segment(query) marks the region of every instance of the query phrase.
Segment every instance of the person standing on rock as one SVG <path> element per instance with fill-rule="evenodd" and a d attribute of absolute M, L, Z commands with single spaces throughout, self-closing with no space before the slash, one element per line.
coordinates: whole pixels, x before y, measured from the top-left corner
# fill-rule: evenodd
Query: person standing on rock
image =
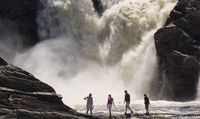
<path fill-rule="evenodd" d="M 86 106 L 86 115 L 88 115 L 88 112 L 89 110 L 92 117 L 93 104 L 93 98 L 91 93 L 90 92 L 89 96 L 88 96 L 83 99 L 87 101 Z"/>
<path fill-rule="evenodd" d="M 107 106 L 109 110 L 109 116 L 111 119 L 112 115 L 111 113 L 112 105 L 114 106 L 114 100 L 111 95 L 110 93 L 108 96 Z"/>
<path fill-rule="evenodd" d="M 149 108 L 150 102 L 148 97 L 145 93 L 144 96 L 144 101 L 146 112 L 147 115 L 149 115 Z"/>
<path fill-rule="evenodd" d="M 125 95 L 124 101 L 125 105 L 125 114 L 127 114 L 127 110 L 128 108 L 131 112 L 132 114 L 133 112 L 130 107 L 129 104 L 130 106 L 130 95 L 127 91 L 127 90 L 124 91 Z"/>

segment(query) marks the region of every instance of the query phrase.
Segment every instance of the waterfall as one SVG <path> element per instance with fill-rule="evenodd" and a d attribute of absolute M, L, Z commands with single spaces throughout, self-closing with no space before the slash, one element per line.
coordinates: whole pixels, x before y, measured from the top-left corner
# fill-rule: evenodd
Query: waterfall
<path fill-rule="evenodd" d="M 133 99 L 141 99 L 144 93 L 149 93 L 150 84 L 155 77 L 156 79 L 157 69 L 156 53 L 155 49 L 153 35 L 157 29 L 163 26 L 170 12 L 173 8 L 177 0 L 104 0 L 102 2 L 106 9 L 100 18 L 96 13 L 95 13 L 91 0 L 50 0 L 44 3 L 45 7 L 38 14 L 39 33 L 42 41 L 32 48 L 25 52 L 18 54 L 15 58 L 15 64 L 33 73 L 36 77 L 54 87 L 59 94 L 62 94 L 63 100 L 67 105 L 84 104 L 83 98 L 90 93 L 93 93 L 95 104 L 105 104 L 108 93 L 112 95 L 115 99 L 117 104 L 123 102 L 123 92 L 126 88 L 131 94 Z"/>
<path fill-rule="evenodd" d="M 200 100 L 200 77 L 199 77 L 198 89 L 197 89 L 198 91 L 197 91 L 198 93 L 197 93 L 197 100 Z M 200 76 L 200 75 L 199 75 Z"/>

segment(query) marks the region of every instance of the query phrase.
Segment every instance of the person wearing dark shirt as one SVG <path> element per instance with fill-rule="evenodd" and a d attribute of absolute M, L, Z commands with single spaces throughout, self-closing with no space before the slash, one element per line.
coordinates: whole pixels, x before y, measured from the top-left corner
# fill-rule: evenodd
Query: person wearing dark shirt
<path fill-rule="evenodd" d="M 147 115 L 149 115 L 149 106 L 150 102 L 148 97 L 145 93 L 144 96 L 144 101 L 146 112 Z"/>
<path fill-rule="evenodd" d="M 127 114 L 127 110 L 128 108 L 131 112 L 132 114 L 133 112 L 130 107 L 129 104 L 130 106 L 130 95 L 127 91 L 127 90 L 124 91 L 125 95 L 124 101 L 125 105 L 125 114 Z"/>

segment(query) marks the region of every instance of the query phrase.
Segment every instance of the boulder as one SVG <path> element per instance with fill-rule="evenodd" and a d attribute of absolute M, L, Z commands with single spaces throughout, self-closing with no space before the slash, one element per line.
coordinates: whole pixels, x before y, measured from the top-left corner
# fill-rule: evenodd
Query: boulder
<path fill-rule="evenodd" d="M 154 86 L 159 85 L 156 89 L 154 87 L 154 95 L 157 94 L 157 98 L 161 99 L 165 99 L 179 101 L 183 101 L 194 100 L 197 96 L 199 74 L 200 72 L 200 4 L 199 0 L 179 0 L 176 6 L 171 12 L 169 17 L 164 27 L 160 29 L 156 32 L 154 36 L 159 65 L 159 78 L 153 82 Z"/>

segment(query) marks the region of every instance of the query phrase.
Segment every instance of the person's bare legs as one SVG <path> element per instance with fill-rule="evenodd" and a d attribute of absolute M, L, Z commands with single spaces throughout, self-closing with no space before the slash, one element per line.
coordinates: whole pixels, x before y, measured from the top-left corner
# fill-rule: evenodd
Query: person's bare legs
<path fill-rule="evenodd" d="M 109 108 L 109 115 L 111 118 L 111 108 Z"/>
<path fill-rule="evenodd" d="M 87 116 L 88 114 L 89 108 L 87 108 L 86 113 Z"/>
<path fill-rule="evenodd" d="M 90 114 L 92 117 L 92 109 L 90 109 Z"/>

